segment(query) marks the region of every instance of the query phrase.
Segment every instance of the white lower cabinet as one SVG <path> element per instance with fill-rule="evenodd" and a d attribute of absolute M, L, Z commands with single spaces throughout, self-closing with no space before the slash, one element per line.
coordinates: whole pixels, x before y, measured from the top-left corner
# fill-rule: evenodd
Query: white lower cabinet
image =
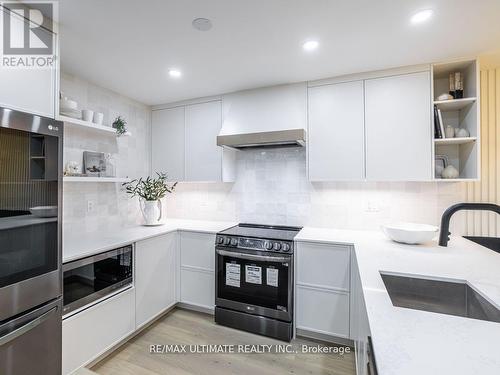
<path fill-rule="evenodd" d="M 135 288 L 130 288 L 100 303 L 63 320 L 62 326 L 62 357 L 63 375 L 69 374 L 75 370 L 87 364 L 118 343 L 124 338 L 135 331 Z"/>
<path fill-rule="evenodd" d="M 214 268 L 215 256 L 215 235 L 202 233 L 188 232 L 181 232 L 180 239 L 180 302 L 197 307 L 213 310 L 215 302 L 215 279 Z"/>
<path fill-rule="evenodd" d="M 136 317 L 137 327 L 139 328 L 153 319 L 162 312 L 176 303 L 176 262 L 177 232 L 175 232 L 136 242 L 135 259 L 135 276 L 136 298 Z"/>
<path fill-rule="evenodd" d="M 300 330 L 319 334 L 324 338 L 350 338 L 350 256 L 351 250 L 350 246 L 304 242 L 297 242 L 296 251 L 296 328 Z"/>

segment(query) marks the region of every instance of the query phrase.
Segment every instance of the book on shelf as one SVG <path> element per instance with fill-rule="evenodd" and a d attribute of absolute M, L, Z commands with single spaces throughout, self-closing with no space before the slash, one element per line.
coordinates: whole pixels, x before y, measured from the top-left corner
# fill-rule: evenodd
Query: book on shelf
<path fill-rule="evenodd" d="M 434 138 L 437 139 L 443 138 L 443 133 L 441 130 L 440 122 L 440 118 L 438 113 L 438 109 L 436 105 L 434 105 Z"/>
<path fill-rule="evenodd" d="M 441 138 L 445 138 L 445 134 L 444 125 L 443 121 L 442 114 L 441 110 L 438 108 L 437 112 L 438 110 L 439 125 L 441 136 Z"/>

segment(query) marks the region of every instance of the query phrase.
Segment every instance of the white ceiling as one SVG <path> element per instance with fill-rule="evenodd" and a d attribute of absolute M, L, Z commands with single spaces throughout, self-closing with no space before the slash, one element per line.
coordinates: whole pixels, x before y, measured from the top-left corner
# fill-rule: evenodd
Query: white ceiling
<path fill-rule="evenodd" d="M 151 105 L 263 86 L 322 78 L 343 74 L 471 56 L 500 47 L 500 0 L 176 0 L 60 0 L 61 44 L 62 70 Z M 429 8 L 434 10 L 434 17 L 425 24 L 411 25 L 409 19 L 416 11 Z M 197 17 L 209 18 L 213 24 L 212 30 L 205 32 L 196 31 L 190 24 Z M 302 43 L 310 38 L 319 40 L 321 46 L 314 53 L 304 53 Z M 173 67 L 182 71 L 183 76 L 177 80 L 167 76 L 168 69 Z"/>

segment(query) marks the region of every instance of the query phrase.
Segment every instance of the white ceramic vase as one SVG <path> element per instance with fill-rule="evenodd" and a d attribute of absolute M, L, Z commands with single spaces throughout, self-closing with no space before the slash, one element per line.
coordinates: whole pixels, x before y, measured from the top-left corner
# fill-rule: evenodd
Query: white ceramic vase
<path fill-rule="evenodd" d="M 160 200 L 150 201 L 145 200 L 141 199 L 141 210 L 145 221 L 145 225 L 151 226 L 152 225 L 160 225 L 162 217 L 162 205 Z"/>

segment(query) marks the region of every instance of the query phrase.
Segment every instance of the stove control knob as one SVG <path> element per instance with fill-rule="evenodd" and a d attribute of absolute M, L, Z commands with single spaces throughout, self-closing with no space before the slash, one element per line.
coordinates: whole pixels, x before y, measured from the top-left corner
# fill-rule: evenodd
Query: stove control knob
<path fill-rule="evenodd" d="M 236 246 L 238 244 L 238 240 L 236 238 L 232 238 L 230 243 L 232 247 L 233 246 Z"/>
<path fill-rule="evenodd" d="M 281 243 L 277 242 L 275 242 L 273 246 L 274 250 L 279 251 L 281 248 Z"/>
<path fill-rule="evenodd" d="M 289 252 L 291 247 L 290 246 L 289 244 L 285 243 L 284 243 L 282 247 L 282 251 L 285 252 Z"/>
<path fill-rule="evenodd" d="M 273 244 L 271 242 L 267 241 L 264 244 L 265 249 L 267 250 L 271 250 L 273 248 Z"/>
<path fill-rule="evenodd" d="M 223 244 L 224 240 L 225 239 L 221 236 L 220 235 L 217 239 L 218 244 Z"/>
<path fill-rule="evenodd" d="M 228 237 L 225 237 L 224 240 L 224 245 L 229 245 L 231 241 L 232 240 Z"/>

